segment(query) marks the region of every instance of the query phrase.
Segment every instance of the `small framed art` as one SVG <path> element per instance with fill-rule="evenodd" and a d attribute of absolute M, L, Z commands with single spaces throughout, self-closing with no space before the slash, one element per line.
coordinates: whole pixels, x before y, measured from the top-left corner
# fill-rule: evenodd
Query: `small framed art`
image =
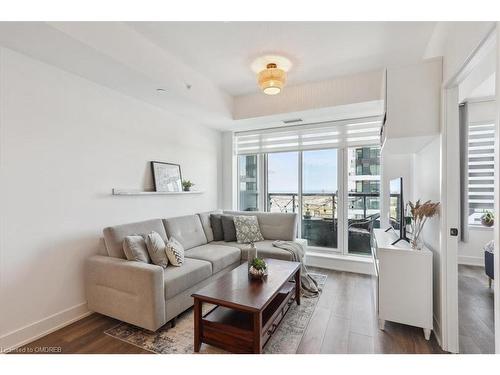
<path fill-rule="evenodd" d="M 155 161 L 151 161 L 151 166 L 153 174 L 153 179 L 156 192 L 182 192 L 182 182 L 181 169 L 179 164 L 168 163 Z"/>

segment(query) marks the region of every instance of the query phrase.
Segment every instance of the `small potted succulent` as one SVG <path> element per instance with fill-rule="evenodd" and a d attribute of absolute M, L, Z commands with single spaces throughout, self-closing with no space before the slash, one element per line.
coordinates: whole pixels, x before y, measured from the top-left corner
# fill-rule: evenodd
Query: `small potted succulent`
<path fill-rule="evenodd" d="M 494 224 L 494 213 L 490 211 L 485 211 L 485 212 L 481 217 L 481 224 L 484 226 L 488 227 L 492 227 Z"/>
<path fill-rule="evenodd" d="M 183 191 L 190 191 L 191 187 L 195 185 L 194 183 L 193 183 L 189 180 L 182 180 L 182 183 Z"/>
<path fill-rule="evenodd" d="M 254 279 L 261 279 L 268 275 L 267 265 L 265 261 L 261 258 L 256 257 L 251 261 L 249 271 L 249 276 Z"/>

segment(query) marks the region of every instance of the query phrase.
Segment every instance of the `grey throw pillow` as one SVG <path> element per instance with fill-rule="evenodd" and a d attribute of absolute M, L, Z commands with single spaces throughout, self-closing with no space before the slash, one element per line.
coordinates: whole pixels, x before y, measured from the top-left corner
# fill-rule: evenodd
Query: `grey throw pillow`
<path fill-rule="evenodd" d="M 164 241 L 160 235 L 156 232 L 153 231 L 146 235 L 145 240 L 148 252 L 150 257 L 153 264 L 158 265 L 164 268 L 168 267 L 168 258 L 166 252 L 166 246 Z"/>
<path fill-rule="evenodd" d="M 183 264 L 184 260 L 184 248 L 176 239 L 172 237 L 167 241 L 166 246 L 166 252 L 169 262 L 174 266 L 180 266 Z"/>
<path fill-rule="evenodd" d="M 223 241 L 224 239 L 224 234 L 222 224 L 221 214 L 211 214 L 210 217 L 210 221 L 214 239 L 214 241 Z"/>
<path fill-rule="evenodd" d="M 225 242 L 229 242 L 236 241 L 236 231 L 233 218 L 235 217 L 231 215 L 221 215 L 222 224 L 224 235 L 224 240 Z"/>
<path fill-rule="evenodd" d="M 133 261 L 137 261 L 147 263 L 152 263 L 149 255 L 144 237 L 140 235 L 129 235 L 131 236 L 126 236 L 123 242 L 123 249 L 126 256 L 127 260 Z"/>
<path fill-rule="evenodd" d="M 234 216 L 234 224 L 236 231 L 237 243 L 248 243 L 260 241 L 263 241 L 264 239 L 261 233 L 258 221 L 256 216 Z"/>

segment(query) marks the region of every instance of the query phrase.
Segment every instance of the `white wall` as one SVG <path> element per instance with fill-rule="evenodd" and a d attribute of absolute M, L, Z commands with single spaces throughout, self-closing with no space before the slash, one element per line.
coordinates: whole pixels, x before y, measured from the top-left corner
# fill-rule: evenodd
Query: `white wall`
<path fill-rule="evenodd" d="M 424 201 L 430 200 L 435 202 L 440 201 L 440 137 L 438 136 L 419 152 L 414 155 L 413 166 L 414 164 L 414 182 L 413 193 L 414 199 L 420 199 Z M 433 253 L 433 284 L 434 316 L 438 324 L 441 325 L 441 289 L 440 272 L 441 268 L 440 233 L 440 221 L 439 217 L 435 217 L 428 220 L 422 232 L 423 239 L 426 245 Z"/>
<path fill-rule="evenodd" d="M 246 95 L 238 96 L 234 98 L 233 118 L 237 120 L 282 114 L 287 114 L 291 112 L 305 111 L 313 109 L 321 109 L 327 107 L 333 107 L 351 104 L 378 101 L 382 99 L 381 94 L 383 85 L 384 71 L 365 72 L 347 76 L 337 77 L 330 80 L 287 86 L 280 95 L 269 96 L 260 92 Z"/>
<path fill-rule="evenodd" d="M 234 155 L 233 144 L 233 131 L 222 132 L 222 197 L 220 207 L 227 210 L 232 210 L 237 209 L 237 201 L 238 187 L 236 182 L 237 168 L 237 159 Z"/>
<path fill-rule="evenodd" d="M 79 317 L 87 311 L 83 282 L 83 264 L 88 255 L 97 253 L 102 245 L 100 239 L 102 227 L 157 217 L 168 217 L 210 210 L 217 208 L 221 189 L 221 133 L 196 124 L 46 64 L 2 47 L 0 54 L 0 171 L 1 233 L 0 283 L 1 347 L 9 347 Z M 152 187 L 149 160 L 167 161 L 181 164 L 183 177 L 191 179 L 204 194 L 184 196 L 164 196 L 120 197 L 110 195 L 112 187 L 144 189 Z"/>
<path fill-rule="evenodd" d="M 493 240 L 493 228 L 471 227 L 469 229 L 469 233 L 467 242 L 460 241 L 458 245 L 458 263 L 461 264 L 481 266 L 484 267 L 484 247 L 489 241 Z"/>

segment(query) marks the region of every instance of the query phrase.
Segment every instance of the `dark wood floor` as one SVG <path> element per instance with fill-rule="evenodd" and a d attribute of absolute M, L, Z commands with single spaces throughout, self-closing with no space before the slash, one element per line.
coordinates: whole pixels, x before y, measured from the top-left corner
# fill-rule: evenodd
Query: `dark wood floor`
<path fill-rule="evenodd" d="M 494 353 L 494 297 L 493 288 L 489 288 L 488 283 L 488 278 L 484 272 L 484 268 L 472 266 L 459 265 L 458 284 L 459 282 L 459 349 L 460 353 L 469 354 L 487 354 Z"/>
<path fill-rule="evenodd" d="M 430 341 L 425 340 L 421 329 L 394 323 L 387 322 L 385 331 L 378 330 L 373 297 L 374 280 L 369 276 L 345 272 L 317 269 L 312 271 L 328 274 L 328 279 L 313 316 L 298 348 L 299 353 L 443 353 L 433 335 Z M 149 353 L 139 348 L 106 335 L 103 331 L 116 325 L 119 321 L 97 314 L 92 315 L 21 348 L 18 352 L 25 352 L 38 347 L 61 347 L 62 353 Z"/>

